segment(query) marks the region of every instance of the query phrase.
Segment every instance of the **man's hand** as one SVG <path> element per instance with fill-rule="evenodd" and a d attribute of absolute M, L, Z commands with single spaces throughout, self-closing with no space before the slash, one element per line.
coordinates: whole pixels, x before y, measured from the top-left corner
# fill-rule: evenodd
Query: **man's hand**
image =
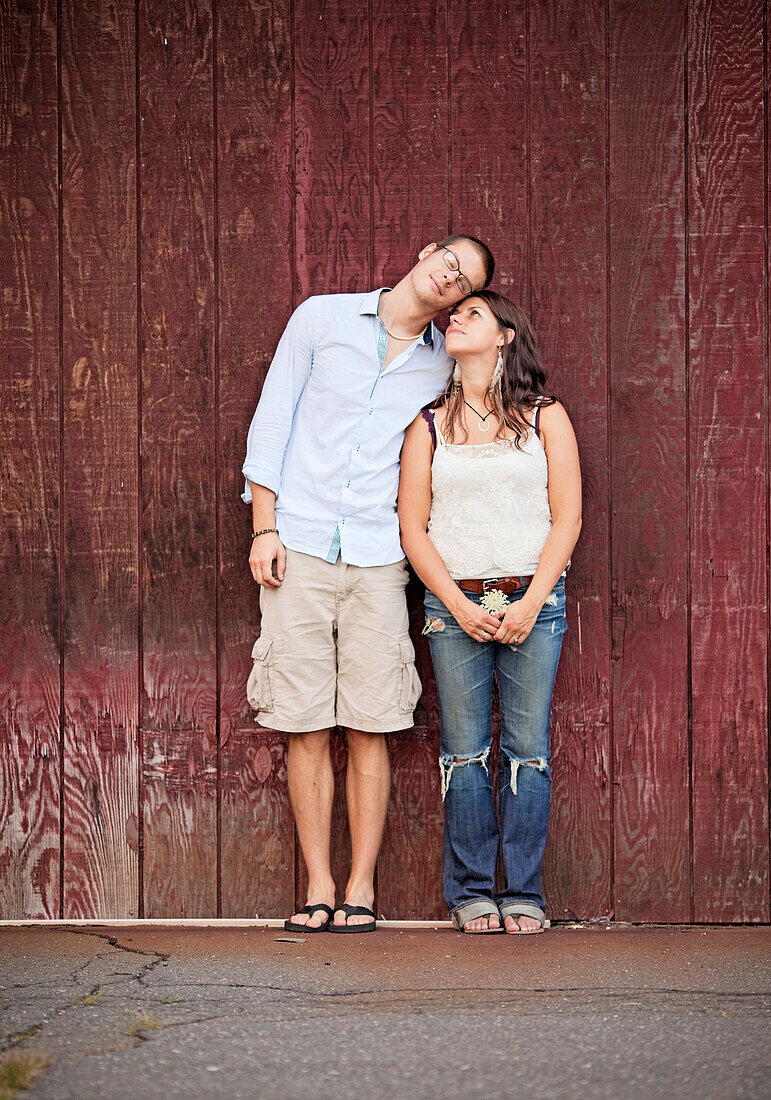
<path fill-rule="evenodd" d="M 258 584 L 273 587 L 279 587 L 284 579 L 286 560 L 286 551 L 277 534 L 273 533 L 267 533 L 253 538 L 249 560 L 249 564 L 253 578 Z"/>

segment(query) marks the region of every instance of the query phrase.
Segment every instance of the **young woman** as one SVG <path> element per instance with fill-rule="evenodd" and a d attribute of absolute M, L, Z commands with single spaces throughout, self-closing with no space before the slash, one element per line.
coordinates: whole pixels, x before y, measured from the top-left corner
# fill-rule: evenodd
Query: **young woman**
<path fill-rule="evenodd" d="M 438 687 L 442 727 L 440 764 L 445 807 L 444 894 L 455 926 L 467 932 L 536 933 L 546 925 L 540 878 L 550 805 L 549 726 L 551 698 L 566 623 L 564 575 L 581 528 L 581 479 L 575 435 L 564 407 L 548 394 L 530 323 L 518 307 L 497 293 L 483 289 L 460 302 L 451 313 L 445 345 L 457 364 L 450 385 L 434 409 L 426 409 L 407 430 L 402 453 L 398 510 L 404 551 L 426 587 L 426 626 Z M 496 818 L 489 768 L 493 682 L 497 671 L 501 714 L 501 765 L 498 814 Z M 494 878 L 500 846 L 505 880 L 503 891 L 496 894 Z"/>

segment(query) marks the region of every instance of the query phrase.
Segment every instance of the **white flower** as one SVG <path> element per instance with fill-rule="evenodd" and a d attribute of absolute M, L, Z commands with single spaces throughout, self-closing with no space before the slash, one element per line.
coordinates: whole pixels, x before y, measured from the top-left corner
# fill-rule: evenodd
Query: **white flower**
<path fill-rule="evenodd" d="M 510 605 L 510 601 L 506 595 L 500 589 L 489 589 L 482 597 L 480 602 L 482 607 L 489 612 L 493 614 L 499 611 L 503 611 Z"/>

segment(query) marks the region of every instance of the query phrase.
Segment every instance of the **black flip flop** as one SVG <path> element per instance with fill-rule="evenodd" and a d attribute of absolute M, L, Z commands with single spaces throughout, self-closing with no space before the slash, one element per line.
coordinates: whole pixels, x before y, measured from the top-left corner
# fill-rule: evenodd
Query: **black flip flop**
<path fill-rule="evenodd" d="M 346 914 L 346 919 L 351 916 L 368 916 L 372 918 L 371 922 L 363 924 L 349 925 L 341 925 L 336 924 L 331 920 L 327 930 L 331 933 L 343 934 L 348 933 L 359 933 L 374 932 L 376 929 L 376 919 L 375 914 L 372 910 L 365 907 L 344 904 L 339 907 Z"/>
<path fill-rule="evenodd" d="M 291 932 L 311 934 L 328 931 L 334 910 L 329 906 L 322 903 L 305 905 L 299 912 L 306 913 L 309 917 L 314 915 L 318 911 L 324 911 L 327 915 L 327 920 L 317 927 L 301 924 L 288 919 L 284 923 L 284 929 Z"/>

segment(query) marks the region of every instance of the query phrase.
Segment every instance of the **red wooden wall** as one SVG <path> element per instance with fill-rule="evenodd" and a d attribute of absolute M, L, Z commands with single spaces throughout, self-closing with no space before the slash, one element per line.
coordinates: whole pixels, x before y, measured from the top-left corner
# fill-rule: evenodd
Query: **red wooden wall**
<path fill-rule="evenodd" d="M 496 284 L 531 310 L 552 380 L 576 423 L 585 473 L 585 527 L 570 576 L 570 625 L 554 703 L 554 812 L 545 879 L 553 918 L 736 922 L 769 920 L 768 771 L 769 326 L 767 8 L 762 0 L 515 0 L 500 2 L 301 0 L 93 0 L 0 0 L 0 179 L 2 584 L 0 678 L 0 911 L 2 917 L 281 916 L 303 895 L 303 872 L 286 797 L 283 737 L 255 726 L 243 694 L 257 622 L 257 593 L 246 569 L 250 516 L 238 498 L 246 429 L 274 346 L 293 306 L 310 293 L 367 289 L 400 276 L 428 241 L 460 228 L 489 240 L 499 262 Z M 424 692 L 417 729 L 391 737 L 394 790 L 378 877 L 378 910 L 389 917 L 441 916 L 437 703 L 424 641 L 416 630 Z M 334 859 L 343 881 L 347 842 L 339 784 Z M 341 780 L 346 748 L 339 738 L 333 756 Z"/>

